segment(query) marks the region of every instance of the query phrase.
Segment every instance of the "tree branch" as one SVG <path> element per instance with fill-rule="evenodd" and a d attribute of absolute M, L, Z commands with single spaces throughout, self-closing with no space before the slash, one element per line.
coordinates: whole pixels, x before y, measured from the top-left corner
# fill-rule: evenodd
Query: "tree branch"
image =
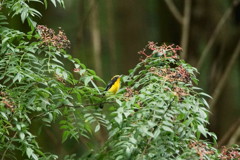
<path fill-rule="evenodd" d="M 238 127 L 234 133 L 233 134 L 228 143 L 228 145 L 236 144 L 237 141 L 239 136 L 240 136 L 240 126 L 238 126 Z"/>
<path fill-rule="evenodd" d="M 107 101 L 105 102 L 98 103 L 92 104 L 87 104 L 72 106 L 68 106 L 64 105 L 58 106 L 58 107 L 54 109 L 48 110 L 48 112 L 51 112 L 55 110 L 56 109 L 60 109 L 64 107 L 67 107 L 80 108 L 92 106 L 99 106 L 101 104 L 112 104 L 117 102 L 113 101 Z M 36 118 L 44 116 L 44 115 L 48 113 L 45 112 L 43 113 L 41 113 L 30 118 L 30 120 L 36 119 Z"/>
<path fill-rule="evenodd" d="M 239 55 L 240 51 L 240 38 L 239 40 L 234 51 L 232 56 L 221 78 L 220 77 L 220 81 L 217 86 L 212 95 L 213 99 L 210 101 L 211 111 L 213 113 L 216 103 L 217 102 L 222 90 L 229 75 L 233 66 Z"/>
<path fill-rule="evenodd" d="M 240 124 L 240 118 L 236 121 L 234 122 L 236 123 L 233 123 L 226 133 L 224 135 L 219 141 L 218 143 L 218 147 L 220 147 L 225 143 L 226 143 L 229 138 L 230 140 L 230 138 L 234 133 L 237 129 Z"/>
<path fill-rule="evenodd" d="M 184 23 L 183 22 L 183 18 L 181 14 L 175 5 L 172 0 L 165 0 L 165 2 L 167 5 L 169 9 L 172 13 L 173 15 L 180 24 Z"/>
<path fill-rule="evenodd" d="M 188 53 L 187 47 L 188 49 L 189 32 L 190 21 L 191 13 L 191 0 L 185 0 L 184 13 L 183 19 L 182 30 L 181 42 L 181 46 L 183 50 L 182 57 L 184 59 L 186 59 L 187 51 Z"/>
<path fill-rule="evenodd" d="M 102 70 L 101 53 L 101 47 L 102 49 L 101 42 L 101 34 L 99 26 L 99 16 L 98 5 L 96 0 L 91 0 L 89 1 L 90 5 L 96 6 L 93 8 L 95 8 L 92 12 L 90 16 L 91 16 L 90 26 L 91 36 L 93 48 L 93 60 L 95 67 L 95 69 L 98 74 L 98 75 L 102 76 Z"/>
<path fill-rule="evenodd" d="M 209 54 L 210 49 L 215 41 L 217 36 L 225 23 L 226 23 L 226 21 L 230 16 L 233 10 L 233 7 L 237 5 L 240 1 L 239 0 L 235 0 L 231 6 L 227 9 L 222 17 L 219 21 L 210 38 L 207 43 L 207 44 L 202 53 L 199 61 L 197 67 L 199 69 L 201 68 L 204 61 L 207 55 L 208 52 Z"/>

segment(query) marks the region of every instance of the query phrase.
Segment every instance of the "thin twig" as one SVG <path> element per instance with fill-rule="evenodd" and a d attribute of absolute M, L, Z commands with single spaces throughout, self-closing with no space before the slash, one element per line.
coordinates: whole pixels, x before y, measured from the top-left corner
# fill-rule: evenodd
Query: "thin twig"
<path fill-rule="evenodd" d="M 105 102 L 98 103 L 92 104 L 85 104 L 77 106 L 72 106 L 70 107 L 79 108 L 91 106 L 99 106 L 101 104 L 109 104 L 116 103 L 116 101 L 107 101 Z M 64 107 L 63 105 L 62 107 L 58 107 L 60 108 Z"/>
<path fill-rule="evenodd" d="M 105 102 L 98 103 L 92 104 L 85 104 L 73 106 L 68 106 L 64 105 L 58 106 L 58 107 L 54 109 L 48 110 L 48 113 L 53 111 L 56 109 L 60 109 L 65 107 L 80 108 L 92 106 L 99 106 L 101 104 L 112 104 L 117 102 L 113 101 L 107 101 Z M 43 112 L 45 113 L 41 113 L 30 118 L 30 120 L 37 119 L 35 118 L 41 117 L 47 114 L 47 113 Z"/>
<path fill-rule="evenodd" d="M 17 133 L 16 131 L 15 133 L 10 141 L 8 141 L 8 145 L 6 149 L 3 153 L 1 160 L 4 160 L 6 154 L 10 146 L 10 145 L 15 137 L 16 137 Z"/>
<path fill-rule="evenodd" d="M 173 2 L 172 0 L 165 0 L 165 2 L 167 5 L 169 9 L 172 13 L 173 15 L 180 24 L 184 23 L 183 22 L 183 18 L 181 14 L 174 3 Z"/>
<path fill-rule="evenodd" d="M 237 129 L 240 124 L 240 117 L 236 122 L 235 120 L 235 124 L 234 122 L 224 135 L 219 141 L 218 143 L 218 147 L 221 147 L 224 143 L 228 142 L 227 141 L 233 134 Z"/>
<path fill-rule="evenodd" d="M 80 26 L 79 29 L 78 33 L 77 38 L 79 41 L 80 43 L 82 40 L 84 30 L 84 26 L 86 25 L 89 20 L 91 20 L 90 16 L 93 11 L 97 5 L 93 4 L 89 7 L 89 8 L 86 14 L 85 14 L 81 23 L 79 26 Z M 98 3 L 99 1 L 99 0 L 96 2 Z M 84 5 L 82 4 L 80 3 L 80 5 Z"/>
<path fill-rule="evenodd" d="M 233 7 L 237 5 L 240 1 L 238 0 L 237 0 L 233 2 L 233 5 L 232 5 L 227 9 L 222 17 L 219 21 L 210 38 L 207 43 L 207 44 L 202 53 L 199 61 L 198 64 L 197 68 L 200 70 L 200 68 L 201 68 L 204 61 L 212 46 L 216 39 L 216 38 L 223 26 L 226 22 L 227 20 L 230 16 L 233 10 Z"/>
<path fill-rule="evenodd" d="M 141 155 L 145 155 L 149 144 L 151 143 L 152 138 L 151 136 L 148 140 L 146 145 L 143 151 L 143 154 Z"/>
<path fill-rule="evenodd" d="M 189 33 L 190 20 L 191 14 L 191 0 L 185 0 L 184 13 L 183 19 L 182 30 L 181 42 L 181 46 L 183 50 L 182 57 L 184 59 L 186 59 L 187 54 L 188 50 L 187 49 L 188 47 Z"/>
<path fill-rule="evenodd" d="M 239 40 L 234 51 L 232 56 L 221 78 L 220 77 L 220 81 L 217 85 L 216 89 L 215 89 L 213 94 L 212 95 L 213 99 L 210 101 L 211 111 L 213 113 L 216 103 L 217 102 L 223 88 L 227 79 L 229 74 L 230 74 L 232 68 L 239 55 L 240 51 L 240 38 Z"/>

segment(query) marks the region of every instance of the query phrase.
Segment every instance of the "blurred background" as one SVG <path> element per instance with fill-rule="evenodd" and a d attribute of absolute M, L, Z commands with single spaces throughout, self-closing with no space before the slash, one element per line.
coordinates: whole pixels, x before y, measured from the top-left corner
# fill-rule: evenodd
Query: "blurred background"
<path fill-rule="evenodd" d="M 65 0 L 65 9 L 61 8 L 55 8 L 50 2 L 47 10 L 41 5 L 38 6 L 43 14 L 43 18 L 40 19 L 40 23 L 56 30 L 60 27 L 65 31 L 71 42 L 71 49 L 67 52 L 80 59 L 82 63 L 86 64 L 88 68 L 94 69 L 100 77 L 107 81 L 115 74 L 128 74 L 128 70 L 133 68 L 139 61 L 138 51 L 142 50 L 149 41 L 158 42 L 159 45 L 164 43 L 180 45 L 183 49 L 182 58 L 199 70 L 199 86 L 214 99 L 209 100 L 211 113 L 209 129 L 217 134 L 219 145 L 227 145 L 240 142 L 240 55 L 240 6 L 238 0 L 131 0 Z M 61 139 L 60 131 L 58 136 L 52 133 L 53 128 L 49 129 L 45 129 L 42 139 L 51 139 L 52 144 L 42 141 L 42 146 L 45 146 L 46 150 L 59 154 L 64 154 L 64 152 L 74 151 L 74 147 L 79 149 L 79 146 L 74 145 L 74 140 L 65 143 L 66 148 L 60 148 L 61 141 L 56 139 Z M 15 23 L 19 26 L 22 25 L 20 21 Z M 83 150 L 87 146 L 82 146 Z"/>

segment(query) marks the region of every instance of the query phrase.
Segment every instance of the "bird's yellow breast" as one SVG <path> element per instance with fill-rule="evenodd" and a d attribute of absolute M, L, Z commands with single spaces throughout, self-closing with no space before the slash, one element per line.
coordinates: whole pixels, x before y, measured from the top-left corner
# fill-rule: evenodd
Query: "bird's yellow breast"
<path fill-rule="evenodd" d="M 120 82 L 120 78 L 117 79 L 117 80 L 111 87 L 108 91 L 114 93 L 112 94 L 116 94 L 120 87 L 121 83 Z"/>

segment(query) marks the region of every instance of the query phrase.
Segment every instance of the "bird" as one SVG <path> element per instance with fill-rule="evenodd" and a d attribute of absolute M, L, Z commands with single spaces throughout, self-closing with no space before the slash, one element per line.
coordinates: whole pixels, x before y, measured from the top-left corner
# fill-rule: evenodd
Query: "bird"
<path fill-rule="evenodd" d="M 116 75 L 112 77 L 110 82 L 108 84 L 104 91 L 106 91 L 110 92 L 114 94 L 116 94 L 120 88 L 121 84 L 121 76 L 123 75 Z"/>
<path fill-rule="evenodd" d="M 120 88 L 121 84 L 121 76 L 123 75 L 117 75 L 113 76 L 108 84 L 105 89 L 104 92 L 109 92 L 113 94 L 116 94 Z M 99 107 L 102 108 L 103 108 L 103 103 L 101 103 Z M 106 93 L 102 94 L 105 95 L 105 94 Z"/>

